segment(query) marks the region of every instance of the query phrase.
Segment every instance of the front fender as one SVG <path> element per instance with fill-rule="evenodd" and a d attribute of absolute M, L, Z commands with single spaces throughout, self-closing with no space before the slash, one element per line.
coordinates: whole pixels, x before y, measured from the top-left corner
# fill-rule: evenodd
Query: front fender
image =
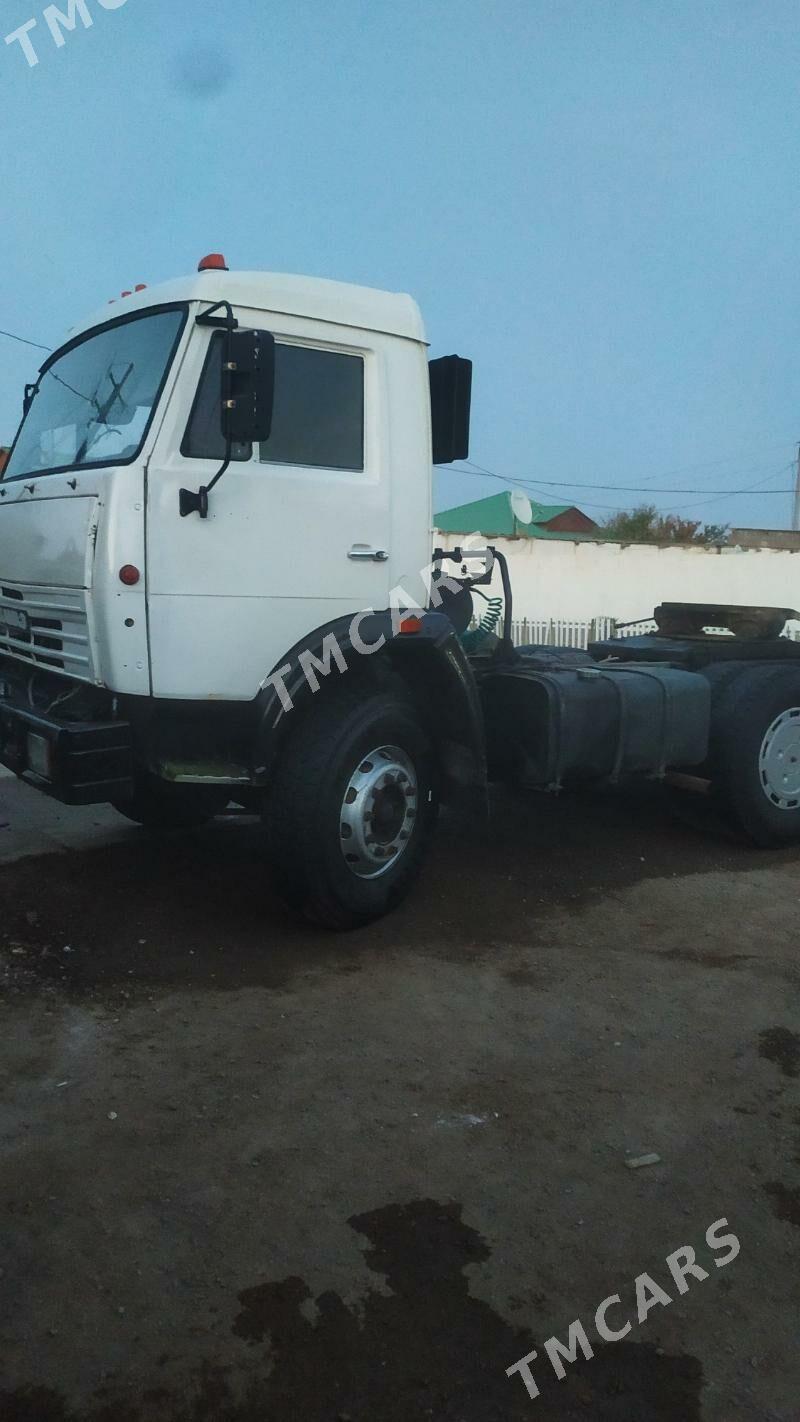
<path fill-rule="evenodd" d="M 369 684 L 378 685 L 393 673 L 402 679 L 435 746 L 441 775 L 443 799 L 485 816 L 487 809 L 487 783 L 485 737 L 480 695 L 468 660 L 450 619 L 440 612 L 398 613 L 387 611 L 337 619 L 319 628 L 295 645 L 270 675 L 255 701 L 256 721 L 252 770 L 255 785 L 269 784 L 273 766 L 284 743 L 314 695 L 322 695 L 344 675 L 361 677 Z"/>

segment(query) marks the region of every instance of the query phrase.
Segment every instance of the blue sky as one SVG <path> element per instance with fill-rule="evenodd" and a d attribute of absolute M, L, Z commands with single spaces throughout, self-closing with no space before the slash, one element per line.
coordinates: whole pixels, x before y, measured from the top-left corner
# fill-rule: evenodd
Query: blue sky
<path fill-rule="evenodd" d="M 202 253 L 220 248 L 234 266 L 303 272 L 410 291 L 421 301 L 435 354 L 456 350 L 475 360 L 472 459 L 507 479 L 530 480 L 542 498 L 580 502 L 595 518 L 648 497 L 599 485 L 698 491 L 651 494 L 658 506 L 714 522 L 787 525 L 791 503 L 789 469 L 800 430 L 800 362 L 798 352 L 800 6 L 789 0 L 304 0 L 128 0 L 114 11 L 85 0 L 96 22 L 56 49 L 41 15 L 48 0 L 0 0 L 0 39 L 33 17 L 40 64 L 30 70 L 18 44 L 0 47 L 2 193 L 0 327 L 51 345 L 74 319 L 138 281 L 154 282 L 192 270 Z M 36 372 L 37 353 L 0 337 L 0 442 L 14 435 L 22 383 Z M 438 508 L 499 490 L 496 480 L 454 470 L 436 474 Z M 721 498 L 716 491 L 754 487 L 746 497 Z"/>

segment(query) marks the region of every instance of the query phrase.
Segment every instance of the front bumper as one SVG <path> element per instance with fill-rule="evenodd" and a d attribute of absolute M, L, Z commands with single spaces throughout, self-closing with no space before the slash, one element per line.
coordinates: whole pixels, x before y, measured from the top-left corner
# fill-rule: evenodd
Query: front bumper
<path fill-rule="evenodd" d="M 41 790 L 66 804 L 85 805 L 124 799 L 133 794 L 131 725 L 123 721 L 103 722 L 69 722 L 29 710 L 10 701 L 0 700 L 0 763 Z"/>

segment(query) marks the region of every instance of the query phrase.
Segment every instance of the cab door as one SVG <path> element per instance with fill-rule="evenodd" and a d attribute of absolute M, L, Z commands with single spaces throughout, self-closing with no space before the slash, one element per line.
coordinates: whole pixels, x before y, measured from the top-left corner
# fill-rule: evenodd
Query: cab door
<path fill-rule="evenodd" d="M 180 489 L 209 485 L 226 455 L 219 414 L 225 332 L 196 327 L 147 474 L 147 590 L 153 691 L 156 696 L 195 699 L 249 700 L 297 642 L 343 615 L 388 606 L 391 568 L 389 460 L 381 408 L 385 337 L 298 318 L 238 312 L 240 326 L 270 329 L 276 338 L 276 383 L 272 434 L 262 446 L 234 446 L 232 465 L 209 495 L 209 517 L 180 516 Z"/>

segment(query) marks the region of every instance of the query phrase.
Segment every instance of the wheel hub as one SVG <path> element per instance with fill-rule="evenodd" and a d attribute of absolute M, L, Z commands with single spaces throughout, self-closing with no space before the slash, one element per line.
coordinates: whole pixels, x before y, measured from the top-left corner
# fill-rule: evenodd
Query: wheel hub
<path fill-rule="evenodd" d="M 394 746 L 382 746 L 365 756 L 351 776 L 345 791 L 340 814 L 340 840 L 343 856 L 351 871 L 359 878 L 373 878 L 386 872 L 406 850 L 411 839 L 418 811 L 418 782 L 414 765 L 404 751 Z"/>
<path fill-rule="evenodd" d="M 763 791 L 772 804 L 781 809 L 794 810 L 800 808 L 800 707 L 788 709 L 775 719 L 764 736 L 759 758 L 759 773 Z"/>

